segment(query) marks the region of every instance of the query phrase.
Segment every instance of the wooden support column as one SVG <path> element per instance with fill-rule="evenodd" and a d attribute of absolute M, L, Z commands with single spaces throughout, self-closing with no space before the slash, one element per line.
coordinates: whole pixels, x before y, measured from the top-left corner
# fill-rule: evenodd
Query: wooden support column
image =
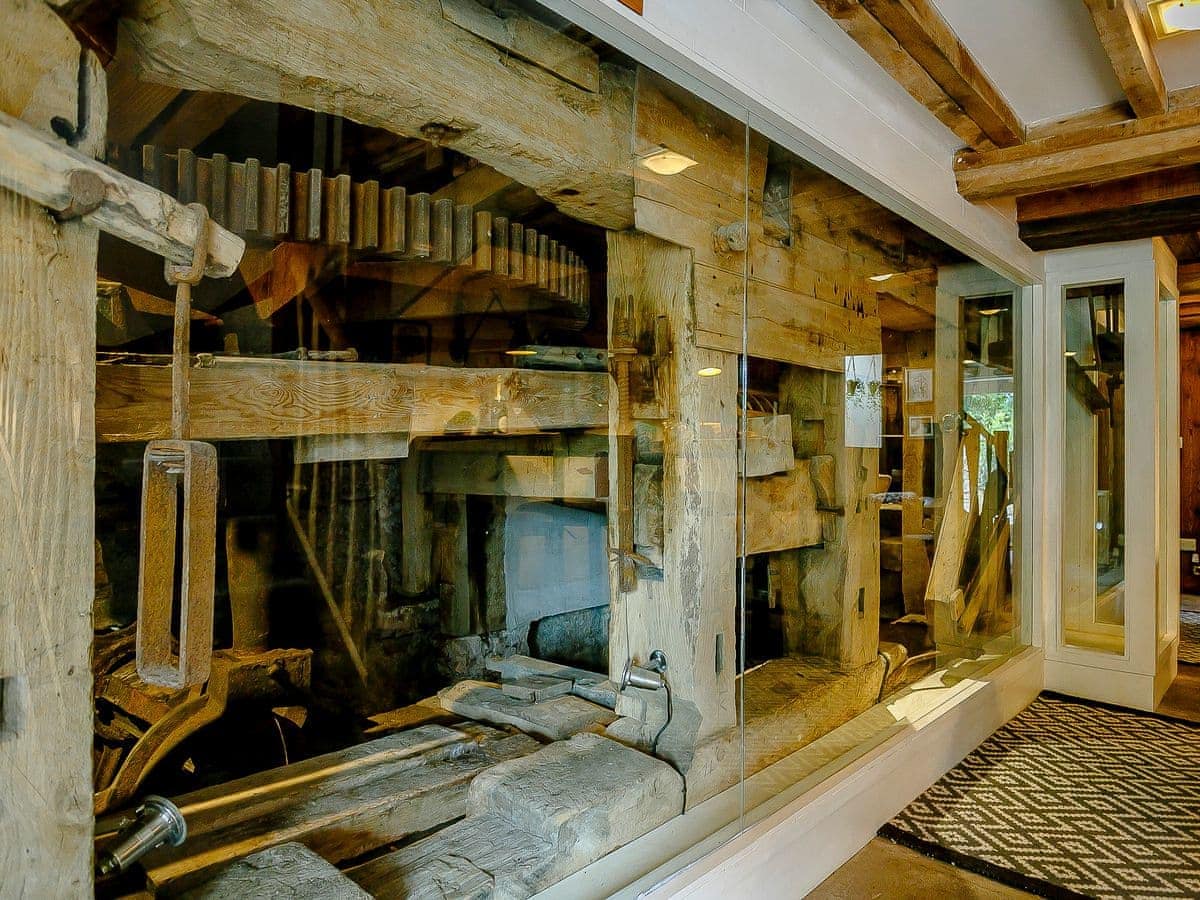
<path fill-rule="evenodd" d="M 662 574 L 640 571 L 632 591 L 622 592 L 619 560 L 611 563 L 610 677 L 618 679 L 628 658 L 644 664 L 652 650 L 661 649 L 667 656 L 674 697 L 675 720 L 659 747 L 686 771 L 696 744 L 736 724 L 735 572 L 737 521 L 737 355 L 695 346 L 692 251 L 640 233 L 608 234 L 609 337 L 614 346 L 629 338 L 649 364 L 631 366 L 634 409 L 653 393 L 664 416 L 663 507 L 664 541 Z M 633 447 L 620 439 L 619 390 L 610 386 L 610 547 L 620 547 L 624 529 L 634 528 L 633 519 L 618 514 L 621 472 L 634 461 L 623 458 Z M 703 377 L 696 375 L 701 369 L 719 369 L 719 374 Z"/>
<path fill-rule="evenodd" d="M 780 411 L 792 416 L 794 448 L 798 459 L 820 456 L 833 457 L 833 492 L 818 509 L 822 511 L 823 547 L 799 550 L 799 598 L 803 611 L 784 609 L 785 620 L 803 614 L 803 652 L 827 658 L 848 670 L 874 661 L 878 651 L 880 588 L 879 584 L 878 503 L 871 499 L 878 470 L 878 449 L 844 446 L 846 394 L 844 374 L 790 366 L 780 379 Z"/>
<path fill-rule="evenodd" d="M 90 653 L 94 575 L 94 459 L 93 426 L 97 230 L 79 221 L 58 223 L 41 205 L 0 187 L 0 465 L 0 679 L 0 893 L 21 897 L 79 897 L 92 895 L 92 688 Z M 32 0 L 0 0 L 5 27 L 0 35 L 0 110 L 48 133 L 53 115 L 77 123 L 80 47 L 48 5 Z M 93 55 L 84 57 L 86 93 L 83 152 L 92 156 L 102 148 L 107 108 L 104 75 Z"/>

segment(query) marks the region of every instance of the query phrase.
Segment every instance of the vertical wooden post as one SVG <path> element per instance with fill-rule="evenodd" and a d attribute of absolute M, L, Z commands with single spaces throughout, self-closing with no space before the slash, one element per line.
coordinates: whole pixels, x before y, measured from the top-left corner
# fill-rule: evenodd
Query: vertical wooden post
<path fill-rule="evenodd" d="M 660 744 L 660 751 L 686 766 L 696 745 L 736 724 L 735 572 L 737 521 L 737 358 L 735 354 L 701 349 L 695 345 L 692 252 L 644 234 L 608 233 L 608 286 L 610 345 L 616 335 L 630 336 L 641 354 L 650 358 L 650 366 L 633 366 L 633 399 L 653 393 L 665 415 L 663 496 L 664 544 L 662 576 L 640 576 L 632 591 L 622 593 L 618 559 L 611 559 L 610 676 L 618 679 L 628 658 L 644 663 L 652 650 L 661 649 L 668 659 L 676 722 Z M 617 437 L 619 391 L 610 385 L 610 497 L 619 497 L 622 443 Z M 621 547 L 622 530 L 635 525 L 609 508 L 610 547 Z M 652 371 L 654 384 L 645 383 L 645 374 Z M 701 377 L 700 370 L 719 373 Z"/>
<path fill-rule="evenodd" d="M 806 625 L 803 631 L 806 652 L 830 659 L 846 670 L 873 662 L 878 652 L 879 620 L 879 580 L 878 503 L 871 499 L 878 470 L 878 449 L 845 446 L 846 377 L 838 373 L 789 366 L 780 381 L 780 412 L 791 414 L 796 456 L 833 455 L 836 470 L 834 508 L 822 511 L 823 547 L 800 550 L 800 593 Z"/>
<path fill-rule="evenodd" d="M 0 187 L 0 411 L 0 642 L 0 872 L 1 892 L 27 897 L 76 897 L 92 895 L 92 710 L 90 652 L 94 574 L 94 374 L 97 231 L 77 221 L 58 223 L 39 205 Z M 86 116 L 80 150 L 94 155 L 103 145 L 107 105 L 103 72 L 90 53 L 84 59 L 86 101 L 78 103 L 80 48 L 72 35 L 46 4 L 29 0 L 2 0 L 0 109 L 48 132 L 53 115 L 77 124 L 81 108 Z"/>

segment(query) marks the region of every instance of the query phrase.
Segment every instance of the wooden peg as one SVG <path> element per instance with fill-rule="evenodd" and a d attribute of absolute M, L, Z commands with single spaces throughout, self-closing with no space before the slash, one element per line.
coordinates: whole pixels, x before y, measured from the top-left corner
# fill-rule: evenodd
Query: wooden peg
<path fill-rule="evenodd" d="M 235 233 L 240 234 L 246 232 L 245 187 L 246 173 L 244 163 L 231 163 L 229 167 L 228 182 L 228 228 Z"/>
<path fill-rule="evenodd" d="M 180 149 L 177 155 L 177 184 L 176 197 L 183 204 L 196 202 L 196 158 L 192 150 Z"/>
<path fill-rule="evenodd" d="M 536 286 L 538 274 L 538 259 L 539 237 L 538 232 L 532 228 L 525 228 L 524 273 L 523 283 Z"/>
<path fill-rule="evenodd" d="M 473 206 L 466 204 L 460 204 L 455 207 L 454 236 L 454 265 L 464 265 L 471 260 L 474 242 L 474 215 Z"/>
<path fill-rule="evenodd" d="M 229 183 L 229 161 L 227 155 L 218 153 L 211 158 L 211 201 L 209 205 L 210 215 L 215 222 L 223 227 L 228 227 L 229 218 L 228 211 Z"/>
<path fill-rule="evenodd" d="M 406 257 L 416 259 L 428 259 L 432 251 L 430 231 L 431 227 L 431 215 L 430 196 L 427 192 L 408 196 Z"/>
<path fill-rule="evenodd" d="M 353 184 L 352 201 L 354 219 L 352 233 L 353 239 L 352 244 L 355 249 L 370 250 L 379 247 L 380 202 L 379 181 L 370 180 Z"/>
<path fill-rule="evenodd" d="M 406 190 L 402 187 L 391 187 L 383 191 L 381 222 L 381 250 L 386 253 L 403 253 L 406 248 L 406 225 L 407 203 Z"/>
<path fill-rule="evenodd" d="M 242 204 L 244 221 L 243 231 L 261 231 L 260 196 L 261 172 L 261 165 L 259 160 L 255 158 L 248 158 L 244 164 L 244 180 L 241 191 L 243 196 Z"/>
<path fill-rule="evenodd" d="M 490 212 L 481 211 L 475 213 L 474 226 L 474 259 L 473 268 L 479 271 L 492 271 L 492 217 Z"/>
<path fill-rule="evenodd" d="M 524 281 L 524 230 L 521 224 L 514 222 L 510 224 L 510 261 L 509 274 L 515 281 L 520 282 Z"/>
<path fill-rule="evenodd" d="M 506 278 L 509 274 L 509 220 L 505 217 L 496 217 L 493 222 L 492 232 L 493 238 L 492 270 L 495 275 Z"/>
<path fill-rule="evenodd" d="M 544 290 L 548 288 L 549 278 L 549 254 L 550 240 L 547 235 L 542 234 L 538 236 L 537 267 L 537 272 L 536 285 L 538 289 Z"/>
<path fill-rule="evenodd" d="M 453 260 L 454 251 L 453 242 L 454 202 L 452 198 L 441 198 L 434 203 L 432 233 L 432 262 L 449 265 Z"/>
<path fill-rule="evenodd" d="M 324 180 L 324 188 L 327 193 L 324 209 L 325 244 L 349 244 L 351 227 L 351 180 L 349 174 L 344 173 L 332 178 Z"/>

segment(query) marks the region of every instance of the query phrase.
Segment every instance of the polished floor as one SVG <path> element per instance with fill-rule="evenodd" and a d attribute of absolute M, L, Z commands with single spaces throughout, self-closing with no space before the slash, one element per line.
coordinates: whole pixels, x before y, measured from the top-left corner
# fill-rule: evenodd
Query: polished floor
<path fill-rule="evenodd" d="M 925 900 L 932 898 L 942 900 L 1004 900 L 1034 896 L 983 877 L 930 858 L 881 838 L 875 838 L 808 896 L 817 900 Z"/>

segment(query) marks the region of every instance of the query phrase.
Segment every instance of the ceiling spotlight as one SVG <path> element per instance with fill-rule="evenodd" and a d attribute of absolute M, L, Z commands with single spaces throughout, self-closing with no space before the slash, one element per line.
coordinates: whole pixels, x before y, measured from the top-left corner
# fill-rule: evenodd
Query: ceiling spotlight
<path fill-rule="evenodd" d="M 664 147 L 660 148 L 642 156 L 638 161 L 639 165 L 657 174 L 667 176 L 678 174 L 698 164 L 697 161 Z"/>
<path fill-rule="evenodd" d="M 1200 30 L 1200 0 L 1157 0 L 1148 6 L 1158 37 L 1166 37 L 1183 32 Z"/>

